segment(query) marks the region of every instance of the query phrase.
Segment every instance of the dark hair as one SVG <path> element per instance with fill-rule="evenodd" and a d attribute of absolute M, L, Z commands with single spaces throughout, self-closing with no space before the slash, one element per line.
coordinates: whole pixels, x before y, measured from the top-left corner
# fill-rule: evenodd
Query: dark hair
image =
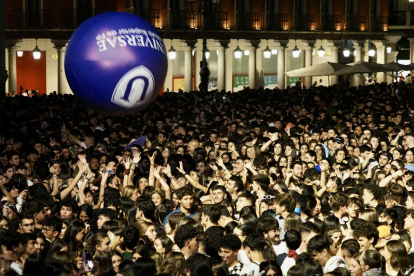
<path fill-rule="evenodd" d="M 137 206 L 139 209 L 139 210 L 143 212 L 144 216 L 148 219 L 149 219 L 153 218 L 156 207 L 153 201 L 151 200 L 147 200 L 143 201 L 139 201 L 137 202 Z"/>
<path fill-rule="evenodd" d="M 207 205 L 202 209 L 202 213 L 208 217 L 210 221 L 214 224 L 217 224 L 218 220 L 220 219 L 221 213 L 219 208 L 215 206 L 211 205 Z"/>
<path fill-rule="evenodd" d="M 55 216 L 47 216 L 43 221 L 43 226 L 48 226 L 53 227 L 53 231 L 58 231 L 56 232 L 60 233 L 62 228 L 62 224 L 63 224 L 61 219 Z"/>
<path fill-rule="evenodd" d="M 70 197 L 67 197 L 63 199 L 59 202 L 59 211 L 63 206 L 70 207 L 72 210 L 73 214 L 76 214 L 78 210 L 78 205 L 75 199 L 74 199 Z"/>
<path fill-rule="evenodd" d="M 284 194 L 279 194 L 275 197 L 274 202 L 275 203 L 281 206 L 285 206 L 287 210 L 289 213 L 293 213 L 296 207 L 296 202 L 292 195 L 291 195 L 288 193 L 282 193 Z"/>
<path fill-rule="evenodd" d="M 324 235 L 317 235 L 315 236 L 309 240 L 307 248 L 307 250 L 311 255 L 314 251 L 318 252 L 322 252 L 324 248 L 325 249 L 329 252 L 331 252 L 329 250 L 331 243 L 332 243 L 330 239 Z"/>
<path fill-rule="evenodd" d="M 354 239 L 350 239 L 342 242 L 341 247 L 341 248 L 343 251 L 344 255 L 347 255 L 347 257 L 351 257 L 357 253 L 359 252 L 360 248 L 359 243 Z M 346 250 L 347 252 L 347 253 L 345 252 Z"/>
<path fill-rule="evenodd" d="M 134 264 L 134 271 L 135 275 L 142 275 L 155 276 L 157 273 L 156 264 L 154 260 L 150 258 L 140 258 L 136 260 Z"/>
<path fill-rule="evenodd" d="M 240 240 L 237 236 L 231 234 L 229 235 L 223 236 L 220 240 L 220 247 L 223 248 L 227 248 L 232 250 L 233 251 L 240 250 L 242 244 Z"/>
<path fill-rule="evenodd" d="M 370 269 L 375 268 L 385 270 L 385 263 L 382 258 L 383 258 L 381 254 L 376 250 L 366 250 L 361 257 L 363 257 L 364 264 L 369 266 Z"/>
<path fill-rule="evenodd" d="M 45 265 L 44 260 L 40 253 L 34 253 L 32 254 L 31 254 L 26 258 L 23 271 L 23 275 L 29 275 L 27 276 L 34 275 L 32 276 L 41 275 L 41 271 L 43 270 L 44 266 Z"/>
<path fill-rule="evenodd" d="M 277 220 L 271 216 L 262 216 L 259 220 L 259 221 L 256 227 L 257 232 L 259 235 L 263 235 L 263 233 L 266 233 L 272 230 L 279 229 L 279 224 Z"/>
<path fill-rule="evenodd" d="M 262 275 L 266 275 L 267 271 L 270 269 L 274 270 L 276 272 L 276 276 L 282 276 L 283 274 L 279 265 L 276 261 L 270 260 L 271 261 L 267 261 L 260 263 L 260 271 L 264 271 L 264 274 Z"/>
<path fill-rule="evenodd" d="M 267 244 L 267 243 L 264 237 L 260 235 L 256 234 L 252 234 L 247 236 L 243 243 L 243 247 L 248 247 L 253 251 L 261 251 L 263 252 Z"/>
<path fill-rule="evenodd" d="M 369 241 L 372 237 L 374 246 L 377 242 L 379 237 L 379 233 L 375 225 L 365 222 L 354 230 L 353 234 L 355 239 L 357 239 L 360 237 L 364 237 L 368 239 Z"/>
<path fill-rule="evenodd" d="M 298 249 L 301 243 L 301 235 L 298 231 L 294 230 L 288 230 L 285 234 L 284 239 L 285 237 L 286 244 L 288 248 L 294 250 Z"/>
<path fill-rule="evenodd" d="M 138 230 L 135 226 L 131 225 L 127 226 L 123 229 L 123 231 L 124 243 L 127 249 L 133 250 L 137 245 L 140 237 L 140 234 Z"/>
<path fill-rule="evenodd" d="M 312 259 L 313 260 L 310 260 L 304 264 L 304 274 L 302 274 L 308 276 L 315 275 L 321 275 L 323 274 L 323 270 L 322 267 L 319 262 L 316 261 Z"/>
<path fill-rule="evenodd" d="M 82 222 L 78 220 L 75 220 L 70 223 L 67 229 L 63 238 L 63 239 L 66 243 L 67 244 L 70 251 L 72 251 L 76 248 L 78 248 L 78 245 L 76 239 L 76 235 L 84 229 L 85 229 L 85 224 Z"/>
<path fill-rule="evenodd" d="M 175 242 L 179 247 L 181 250 L 184 246 L 186 241 L 191 239 L 197 236 L 197 230 L 192 226 L 188 224 L 180 226 L 179 226 L 175 234 Z"/>

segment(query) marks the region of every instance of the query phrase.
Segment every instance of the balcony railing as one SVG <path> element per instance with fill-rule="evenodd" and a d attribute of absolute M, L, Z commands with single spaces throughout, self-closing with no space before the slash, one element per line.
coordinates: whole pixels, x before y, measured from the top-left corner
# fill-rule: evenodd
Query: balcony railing
<path fill-rule="evenodd" d="M 50 28 L 49 14 L 49 10 L 43 10 L 10 10 L 7 14 L 6 24 L 6 28 L 11 29 L 37 29 Z"/>
<path fill-rule="evenodd" d="M 219 30 L 226 29 L 230 28 L 230 21 L 229 14 L 228 12 L 214 11 L 207 15 L 206 16 L 206 20 L 208 28 L 212 30 Z M 203 19 L 200 22 L 200 27 L 203 26 L 204 22 L 204 17 L 200 17 Z"/>
<path fill-rule="evenodd" d="M 345 20 L 344 22 L 345 18 L 343 15 L 322 15 L 322 22 L 321 26 L 322 30 L 327 31 L 340 31 L 344 30 Z"/>
<path fill-rule="evenodd" d="M 372 31 L 377 31 L 379 32 L 384 31 L 388 31 L 388 17 L 384 16 L 373 16 L 371 19 L 371 25 Z"/>
<path fill-rule="evenodd" d="M 72 9 L 62 9 L 61 13 L 61 28 L 64 29 L 75 29 L 85 21 L 95 15 L 105 12 L 105 10 L 101 9 L 82 10 Z"/>
<path fill-rule="evenodd" d="M 158 9 L 140 9 L 130 8 L 126 10 L 128 11 L 127 12 L 138 15 L 139 16 L 146 20 L 154 26 L 157 27 L 161 26 L 160 25 L 160 10 Z"/>
<path fill-rule="evenodd" d="M 367 31 L 368 29 L 368 17 L 366 16 L 348 16 L 347 26 L 347 30 L 350 31 Z"/>
<path fill-rule="evenodd" d="M 391 25 L 398 25 L 403 26 L 401 25 L 406 25 L 406 11 L 395 11 L 391 13 L 388 19 L 388 24 Z"/>
<path fill-rule="evenodd" d="M 311 31 L 318 29 L 318 15 L 316 14 L 297 14 L 296 16 L 295 25 L 295 29 L 298 31 Z"/>
<path fill-rule="evenodd" d="M 166 24 L 165 28 L 184 29 L 198 28 L 198 23 L 197 16 L 190 10 L 166 10 L 164 14 L 166 19 L 164 21 Z"/>
<path fill-rule="evenodd" d="M 277 31 L 287 30 L 291 29 L 292 25 L 292 16 L 289 14 L 277 14 L 267 13 L 266 22 L 266 30 Z"/>
<path fill-rule="evenodd" d="M 247 13 L 233 12 L 229 14 L 232 20 L 231 25 L 232 30 L 233 29 L 242 30 L 248 31 L 249 30 L 261 30 L 263 26 L 262 27 L 263 18 L 263 14 L 259 13 Z"/>

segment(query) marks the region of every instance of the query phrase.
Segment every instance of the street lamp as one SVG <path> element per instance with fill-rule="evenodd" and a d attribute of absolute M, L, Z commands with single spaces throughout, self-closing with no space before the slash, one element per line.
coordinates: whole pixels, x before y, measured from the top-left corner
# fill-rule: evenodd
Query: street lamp
<path fill-rule="evenodd" d="M 17 52 L 17 56 L 20 57 L 24 56 L 23 55 L 23 51 L 22 50 L 18 50 Z"/>
<path fill-rule="evenodd" d="M 350 55 L 350 50 L 347 48 L 346 47 L 343 51 L 344 58 L 345 57 L 349 57 Z"/>
<path fill-rule="evenodd" d="M 169 59 L 171 60 L 175 60 L 176 56 L 176 51 L 171 44 L 171 47 L 168 52 Z"/>
<path fill-rule="evenodd" d="M 376 48 L 372 45 L 371 45 L 368 52 L 370 57 L 374 57 L 376 53 Z"/>
<path fill-rule="evenodd" d="M 267 46 L 263 53 L 264 53 L 264 58 L 268 58 L 267 59 L 271 57 L 272 53 L 268 46 Z"/>
<path fill-rule="evenodd" d="M 208 60 L 210 56 L 210 51 L 207 49 L 206 48 L 205 55 L 206 60 Z"/>
<path fill-rule="evenodd" d="M 271 52 L 272 55 L 277 55 L 278 51 L 277 49 L 272 49 Z"/>
<path fill-rule="evenodd" d="M 292 53 L 294 58 L 298 58 L 300 54 L 300 52 L 296 45 L 295 44 L 295 48 L 294 48 Z"/>
<path fill-rule="evenodd" d="M 244 50 L 244 55 L 247 56 L 251 53 L 250 52 L 249 50 Z"/>
<path fill-rule="evenodd" d="M 392 49 L 392 47 L 388 45 L 387 48 L 387 52 L 388 54 L 391 53 Z"/>
<path fill-rule="evenodd" d="M 240 48 L 239 47 L 238 45 L 234 52 L 235 57 L 236 59 L 240 59 L 242 56 L 242 52 Z"/>
<path fill-rule="evenodd" d="M 323 47 L 321 46 L 318 50 L 318 57 L 324 57 L 325 53 L 325 51 Z"/>
<path fill-rule="evenodd" d="M 40 59 L 41 55 L 41 50 L 38 48 L 37 43 L 37 38 L 36 41 L 36 45 L 33 51 L 33 55 L 34 59 Z"/>

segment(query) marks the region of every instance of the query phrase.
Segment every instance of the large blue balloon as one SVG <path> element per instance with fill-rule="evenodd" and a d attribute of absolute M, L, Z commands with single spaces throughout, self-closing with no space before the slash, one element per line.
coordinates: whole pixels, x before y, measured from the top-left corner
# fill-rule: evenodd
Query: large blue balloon
<path fill-rule="evenodd" d="M 68 82 L 76 97 L 92 109 L 106 114 L 119 115 L 125 115 L 143 109 L 155 100 L 164 82 L 168 66 L 165 45 L 153 26 L 147 21 L 136 15 L 120 12 L 110 12 L 95 16 L 86 21 L 75 31 L 70 40 L 67 48 L 65 60 L 65 71 Z"/>

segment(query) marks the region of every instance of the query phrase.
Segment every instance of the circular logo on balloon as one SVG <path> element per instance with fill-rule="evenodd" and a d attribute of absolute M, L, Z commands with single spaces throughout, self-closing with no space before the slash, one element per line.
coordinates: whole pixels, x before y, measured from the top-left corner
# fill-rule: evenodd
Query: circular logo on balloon
<path fill-rule="evenodd" d="M 95 16 L 83 23 L 73 34 L 68 45 L 65 58 L 65 71 L 68 82 L 75 96 L 91 109 L 107 114 L 118 115 L 125 115 L 143 109 L 155 100 L 164 82 L 168 65 L 165 45 L 153 26 L 147 21 L 136 15 L 120 12 L 110 12 Z"/>

